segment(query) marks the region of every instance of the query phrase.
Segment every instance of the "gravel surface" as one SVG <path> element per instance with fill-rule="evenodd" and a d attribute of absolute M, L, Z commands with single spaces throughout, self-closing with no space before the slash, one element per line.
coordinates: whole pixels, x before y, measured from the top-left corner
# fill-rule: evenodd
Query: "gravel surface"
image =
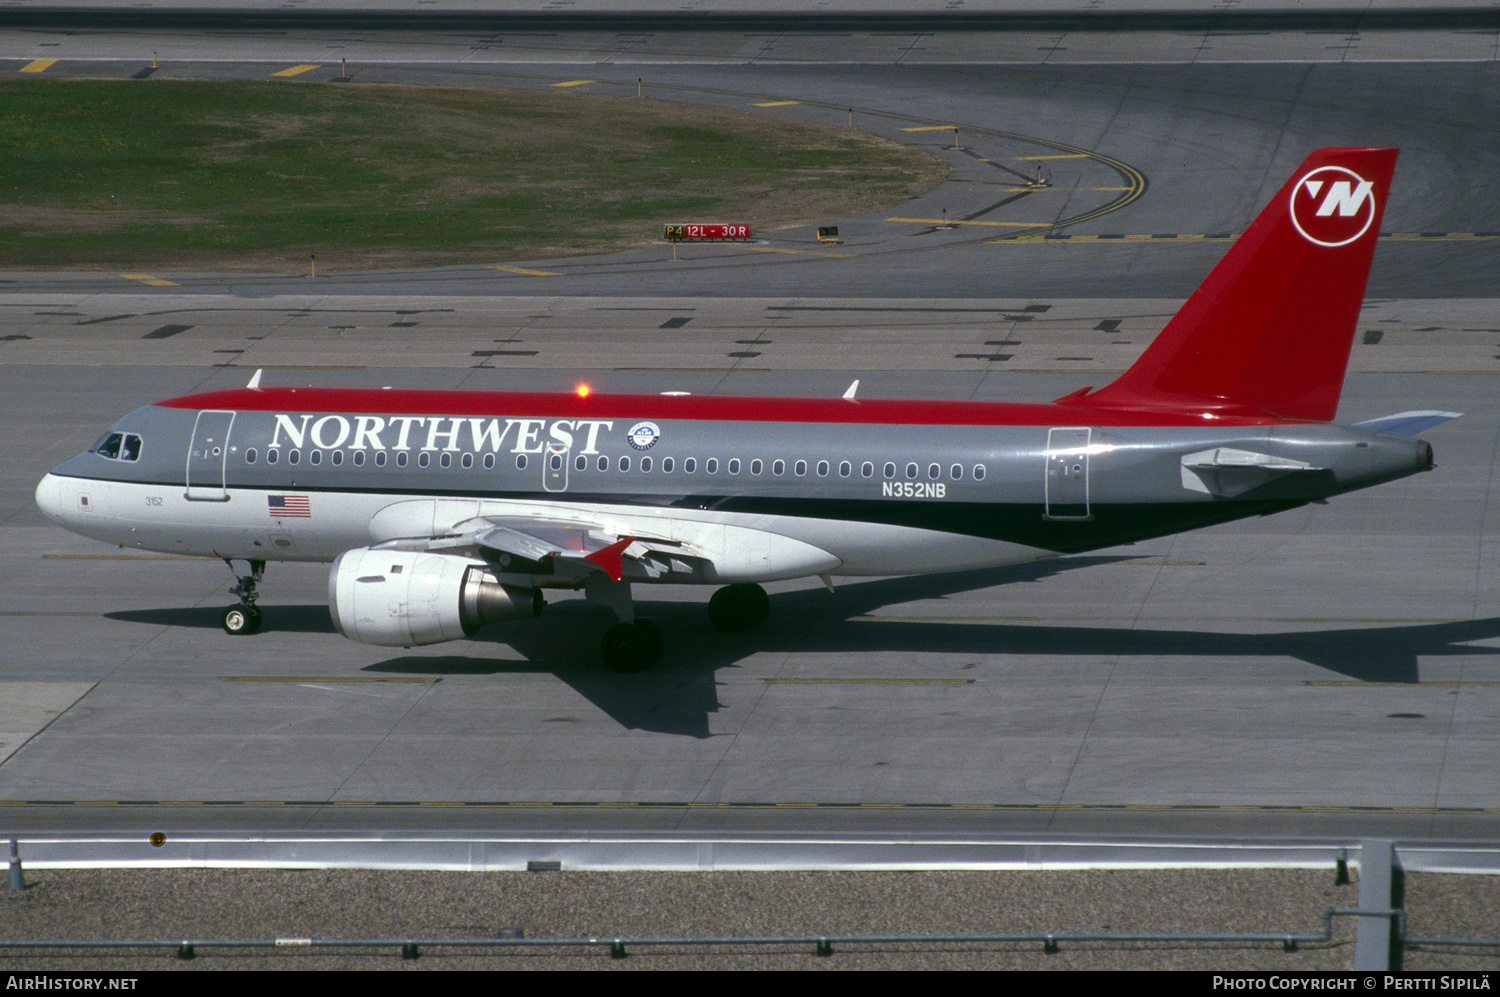
<path fill-rule="evenodd" d="M 796 873 L 474 873 L 373 871 L 174 870 L 170 871 L 60 870 L 29 873 L 26 892 L 0 894 L 0 935 L 7 939 L 496 937 L 516 928 L 528 939 L 636 936 L 1046 932 L 1317 933 L 1325 908 L 1356 906 L 1357 885 L 1335 885 L 1331 870 Z M 334 969 L 1072 969 L 1321 970 L 1349 968 L 1353 954 L 1353 920 L 1336 917 L 1334 940 L 1285 952 L 1278 942 L 1075 942 L 1047 955 L 1038 942 L 840 944 L 831 957 L 819 958 L 808 943 L 728 948 L 630 946 L 625 959 L 611 959 L 607 946 L 480 950 L 428 945 L 416 960 L 401 958 L 398 946 L 356 949 L 230 949 L 199 944 L 193 960 L 180 960 L 173 949 L 30 951 L 0 946 L 0 964 L 11 970 Z M 1499 935 L 1494 878 L 1412 876 L 1406 885 L 1414 922 L 1424 934 L 1457 933 Z M 1479 969 L 1500 967 L 1500 950 L 1457 955 L 1448 949 L 1412 954 L 1407 967 Z"/>

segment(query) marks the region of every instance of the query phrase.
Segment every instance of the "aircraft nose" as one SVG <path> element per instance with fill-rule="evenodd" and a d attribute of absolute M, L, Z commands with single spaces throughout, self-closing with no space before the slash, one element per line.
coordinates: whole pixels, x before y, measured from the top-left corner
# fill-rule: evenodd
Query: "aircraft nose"
<path fill-rule="evenodd" d="M 62 524 L 65 519 L 59 478 L 55 475 L 49 473 L 42 478 L 35 491 L 35 501 L 42 513 L 55 522 Z"/>

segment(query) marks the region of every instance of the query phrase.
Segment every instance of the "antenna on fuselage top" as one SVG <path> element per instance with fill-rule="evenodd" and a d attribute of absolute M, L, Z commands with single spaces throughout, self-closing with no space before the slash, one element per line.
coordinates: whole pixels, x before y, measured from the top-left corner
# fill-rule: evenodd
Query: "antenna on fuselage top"
<path fill-rule="evenodd" d="M 843 395 L 843 399 L 848 400 L 854 400 L 858 387 L 860 383 L 859 379 L 855 379 Z"/>
<path fill-rule="evenodd" d="M 260 385 L 260 380 L 264 369 L 257 369 L 250 379 L 246 386 L 248 388 L 258 388 Z"/>

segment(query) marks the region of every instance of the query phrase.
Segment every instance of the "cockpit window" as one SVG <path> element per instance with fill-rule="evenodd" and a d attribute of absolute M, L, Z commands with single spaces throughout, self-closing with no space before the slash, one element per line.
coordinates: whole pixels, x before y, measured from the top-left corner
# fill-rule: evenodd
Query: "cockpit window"
<path fill-rule="evenodd" d="M 142 443 L 141 437 L 135 434 L 108 433 L 99 440 L 92 449 L 93 452 L 112 460 L 135 461 L 139 459 Z"/>
<path fill-rule="evenodd" d="M 123 442 L 123 434 L 115 433 L 110 433 L 101 438 L 92 449 L 92 452 L 111 459 L 118 459 L 120 448 Z"/>

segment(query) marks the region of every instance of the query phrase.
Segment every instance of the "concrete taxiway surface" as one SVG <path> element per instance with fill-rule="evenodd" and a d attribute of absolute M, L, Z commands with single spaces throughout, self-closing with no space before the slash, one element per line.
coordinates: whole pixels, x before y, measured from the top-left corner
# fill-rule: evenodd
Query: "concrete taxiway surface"
<path fill-rule="evenodd" d="M 487 261 L 475 267 L 379 275 L 182 274 L 141 265 L 105 274 L 0 274 L 0 549 L 1 682 L 29 709 L 1 717 L 12 752 L 0 767 L 0 799 L 8 826 L 340 826 L 929 827 L 1125 833 L 1492 835 L 1500 824 L 1495 718 L 1500 709 L 1500 610 L 1489 494 L 1496 470 L 1496 240 L 1500 211 L 1486 185 L 1500 157 L 1494 56 L 1432 64 L 1315 59 L 1260 65 L 1150 65 L 1166 35 L 1116 65 L 923 65 L 706 65 L 670 56 L 649 70 L 663 97 L 749 108 L 773 96 L 802 102 L 758 110 L 839 124 L 854 106 L 868 129 L 929 146 L 954 166 L 953 180 L 919 202 L 840 224 L 845 247 L 817 247 L 809 227 L 671 262 L 667 246 L 596 260 Z M 30 504 L 35 480 L 134 406 L 193 390 L 239 384 L 259 365 L 276 381 L 566 390 L 583 378 L 601 390 L 838 394 L 857 376 L 866 395 L 1049 399 L 1122 369 L 1307 151 L 1321 145 L 1387 143 L 1404 148 L 1340 418 L 1354 420 L 1417 407 L 1469 413 L 1431 432 L 1438 471 L 1296 513 L 1024 568 L 944 578 L 776 585 L 771 622 L 758 633 L 727 638 L 710 630 L 696 589 L 640 593 L 668 636 L 668 655 L 653 672 L 623 680 L 594 663 L 600 616 L 562 598 L 538 621 L 489 629 L 475 641 L 395 654 L 338 639 L 327 620 L 324 569 L 274 565 L 265 584 L 266 631 L 232 640 L 217 628 L 230 579 L 222 564 L 115 552 L 52 528 Z M 520 65 L 486 57 L 360 60 L 361 80 L 543 87 L 574 79 L 584 52 Z M 260 75 L 324 58 L 288 44 L 283 61 L 202 34 L 161 75 Z M 994 160 L 1028 164 L 1015 133 L 1092 154 L 1044 162 L 1053 186 L 1000 206 Z M 82 51 L 38 72 L 131 76 L 140 57 Z M 585 74 L 620 93 L 646 72 L 613 55 Z M 1142 177 L 1129 205 L 1058 231 L 1047 226 L 1110 203 L 1133 185 L 1099 155 Z M 1031 241 L 999 241 L 951 221 L 1039 223 Z M 0 32 L 17 69 L 41 47 L 86 42 Z M 1287 61 L 1301 39 L 1236 40 Z"/>

